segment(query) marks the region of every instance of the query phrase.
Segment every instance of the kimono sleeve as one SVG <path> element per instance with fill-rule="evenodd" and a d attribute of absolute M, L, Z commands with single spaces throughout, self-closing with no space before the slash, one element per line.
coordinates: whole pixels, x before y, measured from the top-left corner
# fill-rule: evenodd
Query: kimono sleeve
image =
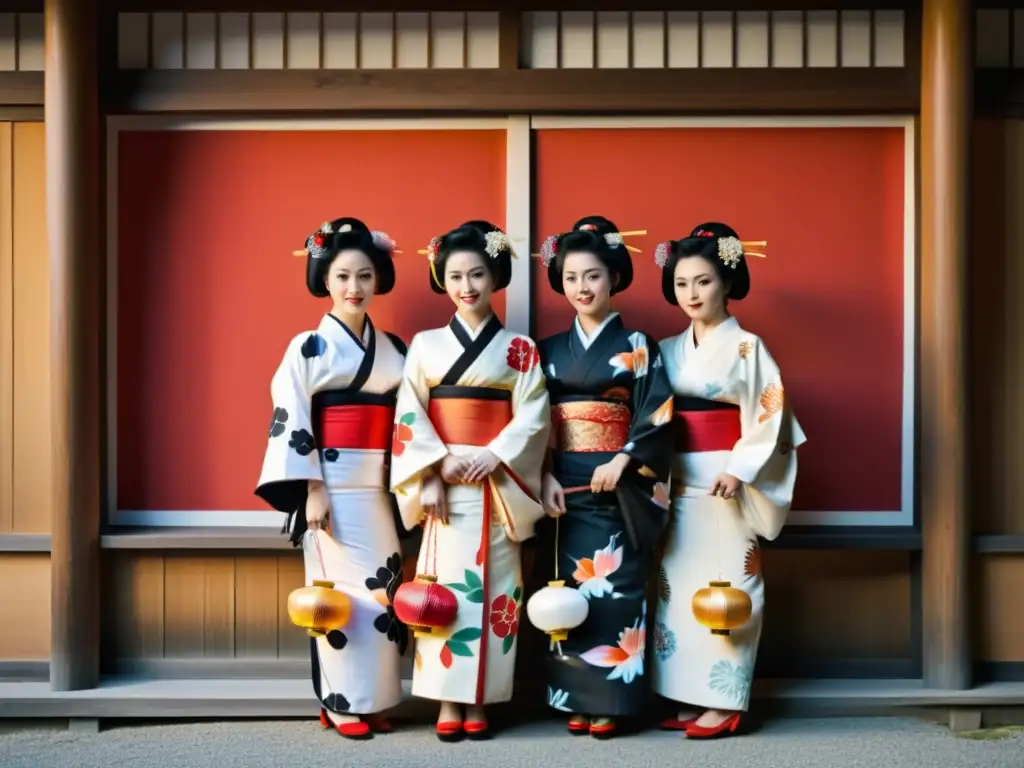
<path fill-rule="evenodd" d="M 397 395 L 391 457 L 390 478 L 391 491 L 395 494 L 403 524 L 409 531 L 417 525 L 423 514 L 420 498 L 425 472 L 431 469 L 448 454 L 447 447 L 439 437 L 428 417 L 429 386 L 421 364 L 428 353 L 422 335 L 417 334 L 410 343 Z"/>
<path fill-rule="evenodd" d="M 290 515 L 304 505 L 310 480 L 323 481 L 319 454 L 314 441 L 311 414 L 312 393 L 310 385 L 311 369 L 315 359 L 304 355 L 301 349 L 311 334 L 306 333 L 295 337 L 289 345 L 281 362 L 271 381 L 271 396 L 273 407 L 268 440 L 261 473 L 255 493 L 273 508 Z"/>
<path fill-rule="evenodd" d="M 642 333 L 632 333 L 629 341 L 633 349 L 635 379 L 632 396 L 634 411 L 628 441 L 622 451 L 629 455 L 640 473 L 664 483 L 668 481 L 671 467 L 673 442 L 672 421 L 674 397 L 664 366 L 659 346 Z"/>
<path fill-rule="evenodd" d="M 546 380 L 541 366 L 539 353 L 534 343 L 528 338 L 517 336 L 512 340 L 508 359 L 514 361 L 518 372 L 512 395 L 513 418 L 487 447 L 512 473 L 526 484 L 535 495 L 540 494 L 540 479 L 551 429 L 550 420 L 550 403 Z"/>
<path fill-rule="evenodd" d="M 795 448 L 805 441 L 804 434 L 787 406 L 780 370 L 761 340 L 750 341 L 752 348 L 741 365 L 746 365 L 743 381 L 738 390 L 742 436 L 733 448 L 726 471 L 743 482 L 741 505 L 745 516 L 755 533 L 770 540 L 775 538 L 781 530 L 788 514 L 796 468 Z"/>

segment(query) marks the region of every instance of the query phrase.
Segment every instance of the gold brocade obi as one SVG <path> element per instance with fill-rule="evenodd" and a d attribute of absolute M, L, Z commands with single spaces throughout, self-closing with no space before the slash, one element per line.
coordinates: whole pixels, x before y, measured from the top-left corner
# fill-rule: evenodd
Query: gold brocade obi
<path fill-rule="evenodd" d="M 603 401 L 575 401 L 553 405 L 551 409 L 553 449 L 566 452 L 619 452 L 629 440 L 629 430 L 632 418 L 629 408 L 625 404 Z"/>

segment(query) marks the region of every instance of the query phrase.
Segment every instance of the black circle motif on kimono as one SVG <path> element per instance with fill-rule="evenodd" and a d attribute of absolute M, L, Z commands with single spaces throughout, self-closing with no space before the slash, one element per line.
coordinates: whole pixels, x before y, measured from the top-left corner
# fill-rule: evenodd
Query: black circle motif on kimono
<path fill-rule="evenodd" d="M 326 708 L 334 712 L 347 712 L 350 708 L 351 704 L 341 693 L 331 693 L 323 699 L 323 703 Z"/>
<path fill-rule="evenodd" d="M 384 612 L 377 617 L 374 622 L 375 629 L 385 635 L 389 641 L 394 642 L 398 647 L 400 654 L 404 654 L 407 648 L 408 642 L 408 629 L 397 617 L 392 606 L 387 604 Z"/>
<path fill-rule="evenodd" d="M 324 458 L 330 462 L 334 462 L 338 459 L 340 454 L 338 450 L 334 448 L 329 448 L 324 451 Z"/>
<path fill-rule="evenodd" d="M 335 650 L 340 651 L 346 647 L 348 640 L 346 635 L 339 630 L 332 630 L 326 634 L 326 639 L 329 645 Z"/>
<path fill-rule="evenodd" d="M 377 568 L 376 575 L 365 580 L 366 588 L 371 591 L 383 589 L 389 602 L 392 601 L 403 579 L 402 559 L 400 553 L 396 552 L 387 558 L 385 566 Z"/>
<path fill-rule="evenodd" d="M 284 433 L 286 423 L 288 419 L 289 415 L 286 409 L 276 406 L 273 410 L 272 417 L 269 429 L 269 433 L 271 438 L 279 436 Z"/>
<path fill-rule="evenodd" d="M 308 359 L 321 356 L 326 350 L 326 341 L 316 332 L 310 334 L 302 345 L 301 350 L 303 357 Z"/>
<path fill-rule="evenodd" d="M 292 432 L 289 444 L 300 456 L 307 456 L 315 450 L 315 443 L 312 435 L 305 429 L 300 429 Z"/>

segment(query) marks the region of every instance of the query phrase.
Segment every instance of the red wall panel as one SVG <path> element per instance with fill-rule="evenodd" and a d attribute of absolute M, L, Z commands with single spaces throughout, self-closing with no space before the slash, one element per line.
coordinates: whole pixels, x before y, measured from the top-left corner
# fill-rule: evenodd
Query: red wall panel
<path fill-rule="evenodd" d="M 446 323 L 453 309 L 448 299 L 431 293 L 426 258 L 416 253 L 431 237 L 470 218 L 486 218 L 503 227 L 505 207 L 505 131 L 386 131 L 382 132 L 232 131 L 129 132 L 120 134 L 118 165 L 117 507 L 124 510 L 241 510 L 262 508 L 252 492 L 259 474 L 270 411 L 269 381 L 291 336 L 316 326 L 331 303 L 311 297 L 304 286 L 304 261 L 290 255 L 322 221 L 351 214 L 390 234 L 398 243 L 396 290 L 375 300 L 369 311 L 376 325 L 409 340 L 414 332 Z M 496 309 L 504 317 L 504 297 L 498 297 Z"/>
<path fill-rule="evenodd" d="M 901 466 L 904 275 L 904 132 L 902 128 L 820 128 L 718 129 L 566 129 L 537 131 L 536 244 L 587 214 L 603 214 L 624 230 L 647 229 L 650 235 L 628 241 L 644 250 L 634 255 L 635 284 L 614 302 L 628 325 L 645 330 L 659 339 L 681 332 L 688 323 L 683 312 L 663 301 L 653 253 L 658 241 L 683 237 L 698 223 L 714 219 L 732 225 L 744 240 L 768 240 L 768 259 L 751 258 L 752 288 L 748 298 L 729 307 L 745 327 L 763 337 L 781 367 L 787 391 L 809 438 L 800 455 L 800 471 L 794 509 L 820 511 L 895 511 L 901 508 Z M 574 315 L 565 298 L 551 291 L 539 263 L 534 270 L 537 337 L 564 330 Z"/>

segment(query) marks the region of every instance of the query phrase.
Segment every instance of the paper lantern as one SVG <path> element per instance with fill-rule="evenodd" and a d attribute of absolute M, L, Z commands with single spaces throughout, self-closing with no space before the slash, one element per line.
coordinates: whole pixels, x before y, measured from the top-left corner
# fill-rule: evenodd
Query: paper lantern
<path fill-rule="evenodd" d="M 403 583 L 397 590 L 393 599 L 393 608 L 398 619 L 412 629 L 417 637 L 429 636 L 434 629 L 444 628 L 454 622 L 458 613 L 458 602 L 453 592 L 437 582 L 436 576 L 420 574 L 412 581 Z"/>
<path fill-rule="evenodd" d="M 589 602 L 577 589 L 567 588 L 563 580 L 552 580 L 527 601 L 527 614 L 530 621 L 534 626 L 548 634 L 555 642 L 566 641 L 569 631 L 581 625 L 587 618 L 589 611 Z"/>
<path fill-rule="evenodd" d="M 699 623 L 710 630 L 712 634 L 729 635 L 731 631 L 744 625 L 751 618 L 752 606 L 750 596 L 744 591 L 731 586 L 730 581 L 710 581 L 708 587 L 698 590 L 692 597 L 692 609 L 694 616 Z"/>
<path fill-rule="evenodd" d="M 351 600 L 342 592 L 335 590 L 333 581 L 325 580 L 314 580 L 312 585 L 293 590 L 289 595 L 287 602 L 287 610 L 292 623 L 305 629 L 311 637 L 320 637 L 331 631 L 344 627 L 348 622 L 351 612 Z"/>

